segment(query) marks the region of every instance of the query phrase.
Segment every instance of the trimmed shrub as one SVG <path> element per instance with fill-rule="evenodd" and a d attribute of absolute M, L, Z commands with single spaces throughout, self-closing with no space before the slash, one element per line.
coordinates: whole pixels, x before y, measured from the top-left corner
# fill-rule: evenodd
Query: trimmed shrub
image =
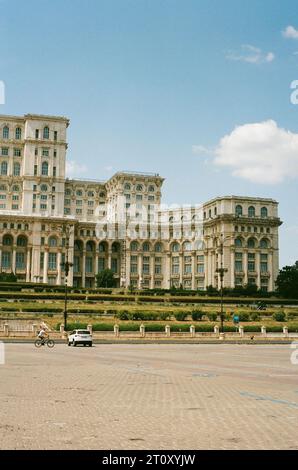
<path fill-rule="evenodd" d="M 187 319 L 188 314 L 184 312 L 176 312 L 175 311 L 174 316 L 177 321 L 185 321 L 186 317 Z"/>
<path fill-rule="evenodd" d="M 248 322 L 250 320 L 250 316 L 249 313 L 244 312 L 240 312 L 238 316 L 239 316 L 239 321 L 242 322 Z"/>
<path fill-rule="evenodd" d="M 254 321 L 259 321 L 260 319 L 260 315 L 256 312 L 252 313 L 250 315 L 251 320 Z"/>
<path fill-rule="evenodd" d="M 204 314 L 202 311 L 196 310 L 192 312 L 192 320 L 195 321 L 201 321 Z"/>
<path fill-rule="evenodd" d="M 273 314 L 273 319 L 278 322 L 282 322 L 286 321 L 286 316 L 284 312 L 278 312 Z"/>
<path fill-rule="evenodd" d="M 214 322 L 215 321 L 217 320 L 218 314 L 216 313 L 207 313 L 207 316 L 209 320 Z"/>

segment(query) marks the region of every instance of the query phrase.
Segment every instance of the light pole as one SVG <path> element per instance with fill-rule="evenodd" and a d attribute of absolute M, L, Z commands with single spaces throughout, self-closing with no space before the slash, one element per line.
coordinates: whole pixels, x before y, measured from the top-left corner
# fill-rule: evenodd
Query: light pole
<path fill-rule="evenodd" d="M 224 322 L 223 301 L 223 286 L 224 274 L 229 270 L 223 267 L 223 253 L 224 243 L 227 239 L 231 238 L 229 236 L 224 238 L 221 235 L 219 245 L 220 249 L 219 254 L 220 252 L 220 268 L 217 268 L 216 271 L 219 275 L 220 279 L 220 303 L 221 305 L 220 314 L 221 328 L 220 326 L 221 333 L 224 333 Z"/>
<path fill-rule="evenodd" d="M 71 228 L 71 227 L 66 225 L 62 227 L 62 232 L 65 237 L 66 242 L 65 243 L 66 250 L 65 257 L 65 262 L 60 264 L 63 268 L 64 266 L 65 276 L 65 281 L 64 300 L 64 329 L 66 332 L 67 328 L 67 313 L 68 291 L 68 280 L 69 270 L 73 265 L 73 263 L 69 262 L 68 253 Z"/>

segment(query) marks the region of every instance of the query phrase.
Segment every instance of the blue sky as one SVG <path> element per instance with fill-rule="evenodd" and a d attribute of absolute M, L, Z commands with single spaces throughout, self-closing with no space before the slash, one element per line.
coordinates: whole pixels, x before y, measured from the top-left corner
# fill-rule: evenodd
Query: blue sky
<path fill-rule="evenodd" d="M 78 176 L 106 179 L 119 170 L 156 171 L 166 178 L 163 193 L 165 203 L 199 203 L 217 196 L 233 194 L 276 198 L 280 203 L 280 216 L 284 223 L 280 231 L 280 265 L 293 263 L 298 257 L 298 106 L 290 102 L 290 83 L 298 78 L 298 5 L 292 0 L 251 1 L 219 0 L 58 0 L 0 0 L 0 79 L 6 84 L 6 104 L 0 106 L 0 114 L 36 113 L 64 115 L 70 118 L 68 158 Z M 245 142 L 251 143 L 250 161 L 244 161 Z M 240 132 L 232 134 L 237 125 Z M 265 142 L 257 138 L 265 135 Z"/>

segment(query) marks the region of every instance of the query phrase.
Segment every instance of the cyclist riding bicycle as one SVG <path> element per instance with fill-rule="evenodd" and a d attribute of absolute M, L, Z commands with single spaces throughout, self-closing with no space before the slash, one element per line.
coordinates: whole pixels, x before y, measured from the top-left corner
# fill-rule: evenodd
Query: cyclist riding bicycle
<path fill-rule="evenodd" d="M 41 338 L 42 344 L 44 344 L 45 339 L 49 337 L 48 333 L 45 331 L 46 330 L 42 328 L 38 334 L 39 335 L 37 335 L 40 340 Z"/>

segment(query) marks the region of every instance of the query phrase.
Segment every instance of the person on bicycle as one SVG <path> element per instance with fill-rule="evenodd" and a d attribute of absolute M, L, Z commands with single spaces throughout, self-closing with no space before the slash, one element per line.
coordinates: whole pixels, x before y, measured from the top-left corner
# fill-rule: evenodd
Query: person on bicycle
<path fill-rule="evenodd" d="M 38 334 L 38 338 L 41 339 L 42 343 L 44 344 L 45 339 L 48 337 L 48 333 L 45 331 L 46 330 L 42 328 L 39 332 Z"/>

